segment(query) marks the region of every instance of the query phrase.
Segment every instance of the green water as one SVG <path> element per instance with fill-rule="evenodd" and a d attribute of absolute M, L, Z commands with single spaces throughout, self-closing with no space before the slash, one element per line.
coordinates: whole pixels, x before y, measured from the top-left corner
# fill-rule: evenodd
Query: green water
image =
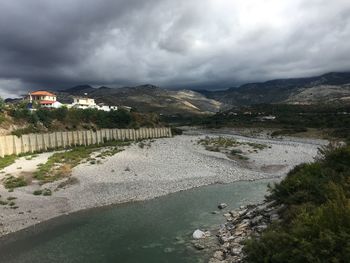
<path fill-rule="evenodd" d="M 11 242 L 0 241 L 0 262 L 82 262 L 86 263 L 99 262 L 127 263 L 132 262 L 148 262 L 152 263 L 159 262 L 206 262 L 206 253 L 194 251 L 185 241 L 191 240 L 191 234 L 196 229 L 219 224 L 225 222 L 222 214 L 216 215 L 212 214 L 219 202 L 227 202 L 230 210 L 249 203 L 261 201 L 266 193 L 266 187 L 269 180 L 262 180 L 253 182 L 241 182 L 225 185 L 214 185 L 172 194 L 167 196 L 148 201 L 114 206 L 101 209 L 95 209 L 55 219 L 29 230 L 30 233 L 13 235 Z"/>

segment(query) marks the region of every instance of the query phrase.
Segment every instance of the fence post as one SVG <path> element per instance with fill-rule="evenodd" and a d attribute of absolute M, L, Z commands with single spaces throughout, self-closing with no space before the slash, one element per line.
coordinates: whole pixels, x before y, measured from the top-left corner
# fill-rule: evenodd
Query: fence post
<path fill-rule="evenodd" d="M 1 135 L 0 140 L 0 157 L 4 157 L 5 156 L 4 151 L 4 147 L 3 138 Z"/>

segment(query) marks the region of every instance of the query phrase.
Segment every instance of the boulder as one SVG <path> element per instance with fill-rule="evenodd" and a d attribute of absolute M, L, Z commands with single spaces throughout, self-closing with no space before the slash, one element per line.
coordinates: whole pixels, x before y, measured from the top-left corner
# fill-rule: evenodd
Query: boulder
<path fill-rule="evenodd" d="M 223 252 L 219 250 L 217 252 L 216 250 L 213 256 L 213 258 L 215 258 L 219 260 L 224 260 L 225 259 L 225 255 L 224 252 Z"/>
<path fill-rule="evenodd" d="M 206 233 L 198 229 L 194 231 L 192 236 L 193 236 L 194 239 L 202 239 L 206 237 Z"/>
<path fill-rule="evenodd" d="M 197 250 L 201 250 L 205 249 L 205 246 L 202 244 L 198 243 L 194 243 L 193 245 L 195 249 L 196 248 Z"/>
<path fill-rule="evenodd" d="M 250 223 L 253 227 L 254 226 L 258 224 L 258 223 L 262 221 L 263 217 L 262 215 L 259 215 L 255 217 L 250 221 Z"/>
<path fill-rule="evenodd" d="M 218 208 L 221 209 L 225 209 L 228 205 L 226 203 L 222 203 L 218 205 Z"/>
<path fill-rule="evenodd" d="M 279 219 L 279 215 L 277 214 L 272 214 L 270 217 L 270 221 L 273 222 L 280 220 Z"/>

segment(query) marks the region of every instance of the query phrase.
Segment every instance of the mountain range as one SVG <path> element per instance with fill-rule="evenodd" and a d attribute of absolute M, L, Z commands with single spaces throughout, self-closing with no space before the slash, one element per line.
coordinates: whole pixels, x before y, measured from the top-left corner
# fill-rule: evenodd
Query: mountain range
<path fill-rule="evenodd" d="M 71 100 L 73 96 L 83 96 L 86 94 L 90 97 L 94 98 L 98 103 L 105 103 L 111 105 L 121 105 L 130 106 L 140 111 L 149 112 L 156 112 L 160 114 L 169 115 L 181 114 L 186 115 L 214 113 L 220 110 L 234 107 L 265 103 L 310 104 L 332 104 L 336 103 L 341 104 L 350 103 L 350 72 L 333 72 L 314 77 L 279 79 L 262 82 L 250 83 L 239 86 L 217 91 L 201 90 L 180 90 L 176 91 L 162 88 L 148 84 L 134 87 L 114 88 L 105 87 L 95 88 L 88 85 L 81 85 L 58 92 L 59 99 L 63 101 Z"/>
<path fill-rule="evenodd" d="M 58 92 L 58 99 L 64 102 L 69 102 L 73 96 L 83 96 L 86 94 L 87 96 L 95 99 L 97 103 L 104 103 L 110 105 L 118 105 L 129 106 L 139 111 L 146 112 L 156 112 L 165 115 L 173 115 L 177 114 L 188 115 L 213 113 L 219 111 L 222 107 L 222 103 L 216 100 L 210 99 L 199 93 L 191 90 L 181 90 L 177 91 L 165 89 L 148 84 L 134 87 L 114 88 L 103 87 L 95 88 L 88 85 L 82 85 Z"/>
<path fill-rule="evenodd" d="M 225 105 L 234 106 L 251 105 L 255 104 L 268 103 L 308 104 L 327 103 L 350 103 L 350 72 L 338 73 L 340 72 L 332 72 L 320 76 L 305 78 L 299 78 L 279 79 L 262 82 L 244 84 L 238 87 L 233 87 L 226 90 L 216 91 L 199 90 L 199 92 L 209 98 L 219 101 Z"/>

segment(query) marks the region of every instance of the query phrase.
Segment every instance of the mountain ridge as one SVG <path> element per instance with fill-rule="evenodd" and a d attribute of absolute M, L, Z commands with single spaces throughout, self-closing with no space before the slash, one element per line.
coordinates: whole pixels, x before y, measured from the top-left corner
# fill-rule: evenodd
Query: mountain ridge
<path fill-rule="evenodd" d="M 347 97 L 350 91 L 349 89 L 350 79 L 350 72 L 332 72 L 312 77 L 278 79 L 270 80 L 263 82 L 256 82 L 244 84 L 238 87 L 232 87 L 225 90 L 214 91 L 202 90 L 196 90 L 207 97 L 221 102 L 228 105 L 238 106 L 265 103 L 302 103 L 306 104 L 321 103 L 326 103 L 342 100 L 342 92 Z M 323 100 L 317 100 L 318 96 L 313 96 L 306 98 L 302 101 L 294 100 L 291 98 L 298 98 L 298 94 L 304 92 L 312 87 L 314 92 L 319 92 L 314 87 L 320 87 L 320 92 L 328 87 L 338 87 L 343 91 L 338 91 L 336 97 L 323 98 Z"/>

